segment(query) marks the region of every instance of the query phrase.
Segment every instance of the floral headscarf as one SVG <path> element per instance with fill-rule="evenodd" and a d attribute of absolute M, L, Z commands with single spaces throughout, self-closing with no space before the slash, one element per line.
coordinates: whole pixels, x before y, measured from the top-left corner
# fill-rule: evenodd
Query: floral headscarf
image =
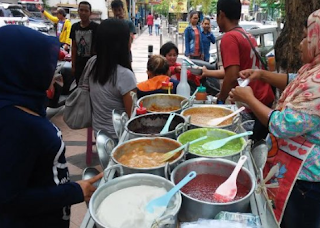
<path fill-rule="evenodd" d="M 287 86 L 279 100 L 277 108 L 279 110 L 283 109 L 284 107 L 288 107 L 298 111 L 302 111 L 307 113 L 311 115 L 316 115 L 320 116 L 320 10 L 317 10 L 310 15 L 308 19 L 308 33 L 307 37 L 308 47 L 308 52 L 312 60 L 310 63 L 306 64 L 299 69 L 297 77 Z"/>

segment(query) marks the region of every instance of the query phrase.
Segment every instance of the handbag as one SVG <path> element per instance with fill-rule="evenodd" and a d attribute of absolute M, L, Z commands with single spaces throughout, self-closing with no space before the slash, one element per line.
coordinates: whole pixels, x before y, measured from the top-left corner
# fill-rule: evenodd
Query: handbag
<path fill-rule="evenodd" d="M 65 104 L 65 108 L 63 118 L 68 127 L 72 129 L 80 129 L 87 128 L 92 126 L 92 111 L 90 95 L 89 81 L 89 77 L 96 59 L 96 56 L 94 56 L 90 59 L 89 59 L 80 78 L 78 87 L 74 90 L 66 100 Z"/>

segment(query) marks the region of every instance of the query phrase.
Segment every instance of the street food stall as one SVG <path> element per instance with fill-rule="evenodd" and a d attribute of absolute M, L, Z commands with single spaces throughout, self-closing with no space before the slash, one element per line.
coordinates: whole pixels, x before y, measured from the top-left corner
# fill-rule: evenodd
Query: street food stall
<path fill-rule="evenodd" d="M 99 138 L 99 132 L 97 138 L 97 145 L 100 162 L 104 171 L 104 178 L 100 182 L 97 190 L 92 197 L 86 214 L 80 228 L 103 227 L 96 209 L 107 196 L 119 190 L 137 185 L 152 183 L 153 187 L 162 187 L 169 191 L 190 171 L 196 171 L 198 176 L 213 175 L 229 176 L 240 156 L 245 155 L 247 160 L 238 177 L 237 184 L 243 184 L 246 191 L 243 196 L 230 203 L 205 202 L 201 199 L 196 199 L 188 193 L 183 187 L 179 193 L 175 194 L 163 216 L 152 223 L 152 227 L 183 227 L 183 222 L 199 221 L 197 219 L 214 219 L 216 215 L 221 217 L 220 210 L 224 216 L 230 212 L 240 212 L 237 217 L 246 216 L 250 213 L 251 218 L 257 218 L 260 224 L 251 227 L 275 228 L 279 227 L 275 219 L 271 208 L 263 191 L 262 169 L 267 152 L 266 145 L 262 142 L 252 147 L 251 142 L 247 137 L 235 139 L 228 147 L 223 146 L 225 154 L 214 155 L 210 154 L 204 154 L 199 150 L 200 140 L 192 145 L 190 141 L 201 137 L 205 139 L 201 145 L 208 143 L 207 139 L 218 136 L 222 138 L 245 131 L 239 114 L 215 128 L 208 128 L 204 123 L 206 118 L 210 118 L 210 114 L 219 112 L 225 115 L 235 112 L 238 108 L 234 105 L 214 105 L 212 99 L 204 101 L 192 101 L 184 99 L 180 106 L 175 109 L 160 112 L 156 110 L 152 111 L 147 107 L 149 113 L 137 116 L 135 111 L 130 120 L 126 119 L 125 115 L 114 117 L 114 126 L 119 135 L 119 144 L 115 147 L 107 137 Z M 182 145 L 186 145 L 183 150 L 177 153 L 166 162 L 162 164 L 154 165 L 153 168 L 133 167 L 125 161 L 121 160 L 124 154 L 128 157 L 134 151 L 143 149 L 150 157 L 152 153 L 164 153 Z M 143 97 L 143 105 L 148 106 L 147 100 L 155 100 L 158 107 L 169 103 L 171 108 L 174 107 L 174 101 L 161 102 L 160 94 Z M 166 123 L 171 111 L 176 113 L 167 132 L 163 135 L 155 134 L 152 130 L 160 131 Z M 99 146 L 104 139 L 103 148 L 105 154 L 101 154 Z M 237 152 L 232 154 L 227 153 L 229 149 Z M 177 100 L 176 94 L 172 96 Z M 198 182 L 195 186 L 201 186 Z M 169 99 L 169 95 L 164 98 Z M 144 191 L 139 194 L 144 195 Z M 140 104 L 140 100 L 136 103 Z M 207 184 L 207 180 L 203 183 Z M 234 216 L 234 213 L 229 214 Z"/>

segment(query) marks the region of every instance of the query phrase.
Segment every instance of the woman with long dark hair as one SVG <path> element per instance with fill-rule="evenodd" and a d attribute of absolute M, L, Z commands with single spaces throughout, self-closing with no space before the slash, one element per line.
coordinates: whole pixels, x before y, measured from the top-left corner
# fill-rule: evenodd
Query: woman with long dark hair
<path fill-rule="evenodd" d="M 96 49 L 97 55 L 91 58 L 88 63 L 92 65 L 90 80 L 90 94 L 93 112 L 92 123 L 95 133 L 100 130 L 104 129 L 111 135 L 113 139 L 117 139 L 112 121 L 112 110 L 115 109 L 121 112 L 126 112 L 130 117 L 131 113 L 132 101 L 130 94 L 131 91 L 135 91 L 136 87 L 136 81 L 134 73 L 132 72 L 129 54 L 131 44 L 129 27 L 125 21 L 116 19 L 107 19 L 100 24 L 98 28 L 96 40 Z"/>
<path fill-rule="evenodd" d="M 203 46 L 201 38 L 201 30 L 199 25 L 198 24 L 199 20 L 199 16 L 197 12 L 195 11 L 191 11 L 189 17 L 190 21 L 190 25 L 186 28 L 184 33 L 185 39 L 185 56 L 186 56 L 192 59 L 202 59 L 204 58 L 203 51 Z"/>

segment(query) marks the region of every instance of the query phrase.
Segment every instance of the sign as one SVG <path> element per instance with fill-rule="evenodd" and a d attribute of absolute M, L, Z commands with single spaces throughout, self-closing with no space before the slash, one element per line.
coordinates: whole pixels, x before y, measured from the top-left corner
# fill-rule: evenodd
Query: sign
<path fill-rule="evenodd" d="M 170 0 L 169 5 L 169 13 L 188 13 L 187 2 L 187 0 Z"/>
<path fill-rule="evenodd" d="M 149 3 L 152 4 L 156 5 L 157 4 L 161 4 L 162 0 L 149 0 Z"/>
<path fill-rule="evenodd" d="M 179 21 L 178 24 L 178 32 L 179 34 L 183 34 L 185 30 L 189 24 L 189 22 L 183 21 Z"/>

